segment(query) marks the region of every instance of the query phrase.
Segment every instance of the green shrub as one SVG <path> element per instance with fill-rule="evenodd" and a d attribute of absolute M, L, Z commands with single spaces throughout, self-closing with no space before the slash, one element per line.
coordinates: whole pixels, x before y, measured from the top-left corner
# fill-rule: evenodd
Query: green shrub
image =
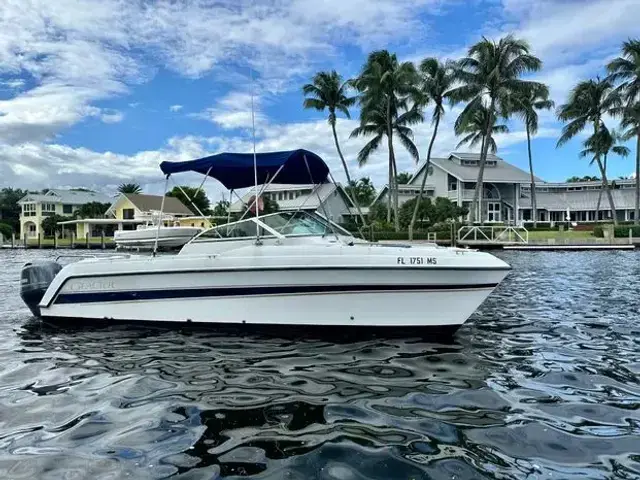
<path fill-rule="evenodd" d="M 593 231 L 593 235 L 596 237 L 603 238 L 604 236 L 603 226 L 598 225 L 594 227 Z"/>
<path fill-rule="evenodd" d="M 4 238 L 9 238 L 12 236 L 13 230 L 11 226 L 5 223 L 0 223 L 0 235 L 6 237 Z"/>
<path fill-rule="evenodd" d="M 640 237 L 640 226 L 619 226 L 614 228 L 614 237 L 628 237 L 630 229 L 633 237 Z"/>

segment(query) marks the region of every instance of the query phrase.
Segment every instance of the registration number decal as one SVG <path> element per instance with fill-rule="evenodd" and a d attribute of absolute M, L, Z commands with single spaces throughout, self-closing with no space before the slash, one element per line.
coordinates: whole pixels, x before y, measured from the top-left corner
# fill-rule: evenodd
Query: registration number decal
<path fill-rule="evenodd" d="M 437 265 L 437 259 L 434 257 L 397 257 L 397 264 L 402 265 Z"/>

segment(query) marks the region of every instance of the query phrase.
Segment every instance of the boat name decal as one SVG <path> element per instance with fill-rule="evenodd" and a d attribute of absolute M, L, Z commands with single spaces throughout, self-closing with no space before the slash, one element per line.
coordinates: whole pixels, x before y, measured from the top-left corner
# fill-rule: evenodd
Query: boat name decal
<path fill-rule="evenodd" d="M 98 280 L 90 280 L 88 281 L 78 281 L 70 283 L 68 289 L 71 291 L 81 291 L 104 290 L 115 289 L 115 284 L 113 280 L 106 280 L 102 281 Z"/>
<path fill-rule="evenodd" d="M 397 257 L 397 264 L 402 265 L 437 265 L 437 258 L 433 257 Z"/>

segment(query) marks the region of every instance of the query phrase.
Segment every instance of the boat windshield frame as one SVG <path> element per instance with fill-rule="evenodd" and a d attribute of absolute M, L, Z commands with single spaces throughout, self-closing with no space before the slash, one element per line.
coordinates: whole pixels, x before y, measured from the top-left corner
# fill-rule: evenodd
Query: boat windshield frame
<path fill-rule="evenodd" d="M 228 231 L 241 224 L 253 225 L 250 230 L 254 232 L 256 223 L 267 235 L 262 234 L 259 238 L 274 238 L 279 239 L 315 236 L 316 237 L 324 237 L 328 235 L 337 233 L 344 236 L 353 236 L 353 234 L 316 212 L 310 212 L 299 210 L 295 211 L 276 212 L 258 217 L 248 217 L 236 221 L 214 226 L 201 232 L 190 240 L 187 244 L 214 241 L 227 241 L 256 239 L 258 235 L 236 236 L 221 235 L 220 230 L 226 228 Z M 297 233 L 292 232 L 288 233 L 283 233 L 269 224 L 268 219 L 283 216 L 291 216 L 283 225 L 279 227 L 282 230 L 290 226 L 293 220 L 313 220 L 315 224 L 323 226 L 323 232 L 321 233 L 310 230 Z M 295 229 L 296 225 L 294 223 L 291 229 Z M 217 232 L 217 237 L 211 234 Z"/>

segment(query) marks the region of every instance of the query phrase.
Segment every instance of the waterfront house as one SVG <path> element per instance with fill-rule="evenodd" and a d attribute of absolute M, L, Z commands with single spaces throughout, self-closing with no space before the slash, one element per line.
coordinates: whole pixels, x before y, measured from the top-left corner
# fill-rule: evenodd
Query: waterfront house
<path fill-rule="evenodd" d="M 43 220 L 47 217 L 55 215 L 66 216 L 71 216 L 82 205 L 94 202 L 105 203 L 109 203 L 113 200 L 105 195 L 91 191 L 77 190 L 50 189 L 42 194 L 29 193 L 18 202 L 21 208 L 20 219 L 20 236 L 26 235 L 31 238 L 36 237 L 41 233 L 42 229 L 41 225 Z"/>
<path fill-rule="evenodd" d="M 263 192 L 262 196 L 278 203 L 279 211 L 295 211 L 300 210 L 318 213 L 337 223 L 344 223 L 350 218 L 357 217 L 357 210 L 340 184 L 327 183 L 318 185 L 314 192 L 314 185 L 269 185 Z M 252 188 L 229 207 L 229 212 L 236 214 L 242 212 L 255 194 L 255 190 Z"/>
<path fill-rule="evenodd" d="M 142 194 L 123 194 L 119 195 L 106 211 L 103 218 L 94 218 L 76 219 L 59 223 L 65 226 L 75 226 L 75 234 L 77 238 L 96 237 L 101 235 L 103 230 L 106 237 L 112 237 L 114 230 L 134 230 L 139 225 L 155 222 L 159 218 L 162 205 L 162 196 Z M 209 221 L 206 217 L 197 216 L 176 197 L 165 197 L 162 217 L 164 225 L 197 226 L 210 226 Z"/>
<path fill-rule="evenodd" d="M 488 154 L 483 179 L 483 191 L 478 220 L 487 223 L 499 223 L 518 224 L 532 220 L 530 174 L 495 155 Z M 538 221 L 547 222 L 571 221 L 576 222 L 611 221 L 608 199 L 601 187 L 601 182 L 548 182 L 536 177 L 536 194 Z M 427 197 L 445 197 L 469 210 L 474 194 L 479 168 L 479 154 L 454 152 L 445 158 L 431 158 L 432 167 L 425 188 Z M 633 220 L 635 179 L 610 181 L 618 220 Z M 416 197 L 423 179 L 425 167 L 424 161 L 418 168 L 407 185 L 399 185 L 399 204 Z M 376 202 L 385 202 L 389 191 L 385 185 L 376 198 Z"/>

